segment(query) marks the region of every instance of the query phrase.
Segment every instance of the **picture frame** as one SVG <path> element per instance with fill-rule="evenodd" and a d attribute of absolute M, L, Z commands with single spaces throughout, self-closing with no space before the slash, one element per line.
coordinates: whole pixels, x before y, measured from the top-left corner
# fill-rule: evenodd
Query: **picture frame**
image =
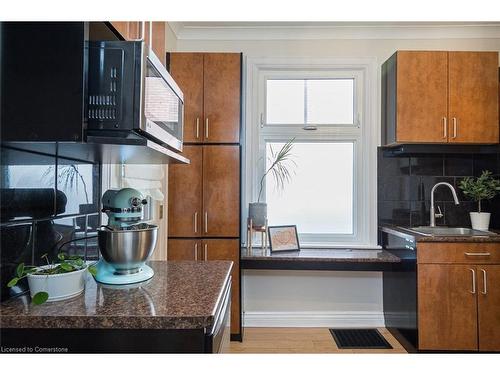
<path fill-rule="evenodd" d="M 294 251 L 300 251 L 300 247 L 297 229 L 296 225 L 284 225 L 280 226 L 268 226 L 268 234 L 270 249 L 271 252 Z"/>

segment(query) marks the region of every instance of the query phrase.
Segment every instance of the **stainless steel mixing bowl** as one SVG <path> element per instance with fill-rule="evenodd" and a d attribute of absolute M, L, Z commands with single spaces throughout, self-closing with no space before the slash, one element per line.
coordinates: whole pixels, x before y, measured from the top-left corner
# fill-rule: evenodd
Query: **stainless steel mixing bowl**
<path fill-rule="evenodd" d="M 98 228 L 98 243 L 100 250 L 102 256 L 106 262 L 115 268 L 117 274 L 132 274 L 140 271 L 140 268 L 152 254 L 156 246 L 158 227 L 154 225 L 148 225 L 147 229 L 119 230 L 111 230 L 105 227 Z"/>

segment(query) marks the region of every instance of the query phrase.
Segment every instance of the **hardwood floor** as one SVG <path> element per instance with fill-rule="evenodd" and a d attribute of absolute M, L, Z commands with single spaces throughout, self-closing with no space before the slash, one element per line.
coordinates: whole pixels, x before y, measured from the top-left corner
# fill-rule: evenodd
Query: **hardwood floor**
<path fill-rule="evenodd" d="M 405 349 L 398 342 L 385 328 L 379 328 L 379 331 L 393 347 L 393 349 L 339 349 L 329 331 L 328 328 L 254 328 L 250 327 L 244 329 L 244 340 L 242 343 L 238 342 L 230 342 L 229 353 L 306 353 L 310 354 L 317 353 L 406 353 Z"/>

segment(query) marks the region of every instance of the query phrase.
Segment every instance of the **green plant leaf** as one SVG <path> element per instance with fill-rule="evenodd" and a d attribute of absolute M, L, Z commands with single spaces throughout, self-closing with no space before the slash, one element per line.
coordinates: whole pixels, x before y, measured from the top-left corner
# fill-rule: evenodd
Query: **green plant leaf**
<path fill-rule="evenodd" d="M 61 269 L 63 269 L 65 271 L 72 271 L 74 268 L 71 264 L 64 262 L 59 265 Z"/>
<path fill-rule="evenodd" d="M 7 286 L 8 287 L 10 288 L 16 285 L 19 280 L 19 278 L 17 277 L 12 278 L 8 283 Z"/>
<path fill-rule="evenodd" d="M 92 276 L 96 276 L 97 272 L 97 269 L 95 265 L 92 265 L 88 267 L 88 271 Z"/>
<path fill-rule="evenodd" d="M 65 254 L 63 253 L 59 253 L 57 256 L 58 259 L 61 260 L 65 260 Z"/>
<path fill-rule="evenodd" d="M 20 263 L 16 268 L 16 274 L 18 278 L 22 277 L 23 276 L 24 268 L 24 263 Z"/>
<path fill-rule="evenodd" d="M 47 292 L 38 292 L 32 297 L 32 301 L 35 305 L 39 305 L 42 304 L 48 300 L 49 296 Z"/>

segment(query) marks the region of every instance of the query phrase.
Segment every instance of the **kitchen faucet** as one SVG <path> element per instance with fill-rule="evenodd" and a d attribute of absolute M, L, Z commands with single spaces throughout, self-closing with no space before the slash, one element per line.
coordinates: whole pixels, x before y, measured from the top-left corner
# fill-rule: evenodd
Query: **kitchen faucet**
<path fill-rule="evenodd" d="M 459 203 L 456 192 L 453 186 L 450 184 L 446 182 L 440 182 L 436 184 L 432 188 L 431 192 L 431 196 L 430 217 L 430 227 L 435 227 L 436 225 L 435 221 L 436 217 L 440 218 L 444 216 L 443 215 L 440 209 L 438 205 L 438 208 L 439 212 L 437 215 L 435 212 L 434 197 L 434 193 L 437 187 L 443 185 L 449 187 L 453 195 L 455 205 L 459 205 Z"/>

